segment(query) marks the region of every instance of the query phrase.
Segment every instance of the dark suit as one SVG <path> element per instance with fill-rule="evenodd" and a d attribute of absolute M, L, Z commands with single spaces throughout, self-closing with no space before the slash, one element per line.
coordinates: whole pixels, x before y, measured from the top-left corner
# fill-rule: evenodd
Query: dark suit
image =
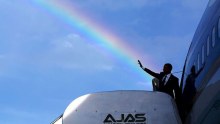
<path fill-rule="evenodd" d="M 162 79 L 164 78 L 165 74 L 164 72 L 158 73 L 156 73 L 146 68 L 144 68 L 144 71 L 151 75 L 152 76 L 158 79 L 159 81 L 159 91 L 169 94 L 170 96 L 174 98 L 173 89 L 175 93 L 175 98 L 176 102 L 180 100 L 180 97 L 181 93 L 178 81 L 178 78 L 171 74 L 171 75 L 165 85 L 163 84 Z"/>

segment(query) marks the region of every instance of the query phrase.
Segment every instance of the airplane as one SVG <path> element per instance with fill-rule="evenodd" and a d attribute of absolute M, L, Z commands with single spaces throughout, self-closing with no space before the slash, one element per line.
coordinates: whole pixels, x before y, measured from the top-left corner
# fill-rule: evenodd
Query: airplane
<path fill-rule="evenodd" d="M 188 51 L 183 68 L 181 81 L 180 83 L 180 87 L 182 91 L 182 110 L 178 110 L 173 98 L 164 93 L 156 91 L 140 91 L 136 90 L 124 91 L 116 91 L 102 92 L 83 95 L 72 101 L 61 116 L 54 120 L 51 124 L 183 124 L 220 124 L 219 114 L 220 116 L 220 0 L 210 0 L 197 28 Z M 153 78 L 153 87 L 157 84 Z"/>
<path fill-rule="evenodd" d="M 180 87 L 182 88 L 183 93 L 183 97 L 190 92 L 195 92 L 194 95 L 190 111 L 187 114 L 185 123 L 194 124 L 204 124 L 208 123 L 213 124 L 220 124 L 220 118 L 217 117 L 220 115 L 220 0 L 210 0 L 197 28 L 192 41 L 186 57 L 182 75 Z M 192 73 L 194 70 L 194 77 L 193 81 L 192 86 L 188 85 L 190 73 Z M 183 99 L 183 102 L 186 102 L 185 99 Z M 189 91 L 194 89 L 196 91 Z"/>

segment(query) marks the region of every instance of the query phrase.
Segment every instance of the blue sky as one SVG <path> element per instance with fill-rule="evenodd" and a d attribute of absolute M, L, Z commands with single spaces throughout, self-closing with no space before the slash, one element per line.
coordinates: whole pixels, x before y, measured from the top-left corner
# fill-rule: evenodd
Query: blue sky
<path fill-rule="evenodd" d="M 0 0 L 0 13 L 1 17 L 0 22 L 0 95 L 0 123 L 9 124 L 47 124 L 63 113 L 68 104 L 74 99 L 84 94 L 103 91 L 122 90 L 151 90 L 151 78 L 147 74 L 145 78 L 135 73 L 126 65 L 126 61 L 115 58 L 117 55 L 102 49 L 98 49 L 100 44 L 96 44 L 96 42 L 87 41 L 88 39 L 76 29 L 54 14 L 30 0 Z M 112 34 L 120 38 L 130 46 L 132 46 L 132 50 L 137 51 L 141 57 L 140 59 L 145 66 L 157 72 L 161 71 L 164 63 L 169 62 L 173 64 L 173 72 L 181 71 L 188 48 L 196 28 L 209 0 L 125 0 L 95 0 L 72 0 L 75 6 L 87 14 L 93 20 L 98 22 L 110 30 Z M 150 61 L 153 65 L 146 65 Z M 180 77 L 180 72 L 176 76 Z M 64 2 L 71 0 L 63 0 Z"/>

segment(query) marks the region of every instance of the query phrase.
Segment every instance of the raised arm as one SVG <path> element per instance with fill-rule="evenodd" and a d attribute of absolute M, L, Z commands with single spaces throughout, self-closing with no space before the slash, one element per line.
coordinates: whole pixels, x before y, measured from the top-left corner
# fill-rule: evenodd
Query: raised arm
<path fill-rule="evenodd" d="M 138 62 L 141 68 L 146 72 L 152 76 L 156 78 L 160 79 L 160 74 L 154 72 L 147 68 L 143 67 L 142 63 L 141 63 L 139 59 Z"/>

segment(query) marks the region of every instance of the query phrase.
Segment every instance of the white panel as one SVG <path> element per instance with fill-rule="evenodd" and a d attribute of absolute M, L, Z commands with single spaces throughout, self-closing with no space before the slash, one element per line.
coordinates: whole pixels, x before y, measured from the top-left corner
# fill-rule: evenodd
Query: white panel
<path fill-rule="evenodd" d="M 114 122 L 120 124 L 127 124 L 125 123 L 134 124 L 176 124 L 181 123 L 178 113 L 176 109 L 176 106 L 172 98 L 168 95 L 164 93 L 157 92 L 137 91 L 113 91 L 111 92 L 104 92 L 85 95 L 76 99 L 68 106 L 63 115 L 63 124 L 114 124 L 110 122 Z M 110 123 L 104 123 L 104 121 L 108 122 Z"/>
<path fill-rule="evenodd" d="M 62 124 L 62 118 L 61 118 L 54 123 L 52 124 Z"/>

